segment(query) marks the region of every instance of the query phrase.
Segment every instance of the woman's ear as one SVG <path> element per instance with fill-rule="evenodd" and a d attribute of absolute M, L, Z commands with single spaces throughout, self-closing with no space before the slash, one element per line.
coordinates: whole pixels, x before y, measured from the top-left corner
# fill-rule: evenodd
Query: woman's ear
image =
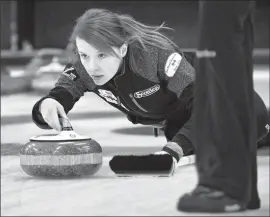
<path fill-rule="evenodd" d="M 121 57 L 123 57 L 127 54 L 127 50 L 128 46 L 125 42 L 120 48 L 120 53 Z"/>

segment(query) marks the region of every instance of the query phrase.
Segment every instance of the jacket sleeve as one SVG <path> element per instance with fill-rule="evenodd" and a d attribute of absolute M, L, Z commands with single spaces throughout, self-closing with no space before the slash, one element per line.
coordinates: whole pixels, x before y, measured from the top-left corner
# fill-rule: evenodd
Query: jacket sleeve
<path fill-rule="evenodd" d="M 194 151 L 194 144 L 193 146 L 194 139 L 193 135 L 194 123 L 194 115 L 191 115 L 190 119 L 186 122 L 182 128 L 180 128 L 180 129 L 172 139 L 172 140 L 170 141 L 175 142 L 182 147 L 184 155 L 188 155 L 193 153 Z"/>
<path fill-rule="evenodd" d="M 88 88 L 83 81 L 87 78 L 83 71 L 77 70 L 74 65 L 68 64 L 65 68 L 54 88 L 50 90 L 48 95 L 42 98 L 38 101 L 36 103 L 33 107 L 32 112 L 32 119 L 35 124 L 39 127 L 43 129 L 52 129 L 44 120 L 40 112 L 39 108 L 42 101 L 47 98 L 52 98 L 59 102 L 63 106 L 66 113 L 68 113 L 73 107 L 76 102 L 83 96 L 85 92 L 89 90 L 89 86 Z"/>
<path fill-rule="evenodd" d="M 194 122 L 192 113 L 193 91 L 193 85 L 195 77 L 195 70 L 191 64 L 186 58 L 184 54 L 181 51 L 161 50 L 159 52 L 159 65 L 158 69 L 160 79 L 165 83 L 167 89 L 172 92 L 176 94 L 179 100 L 179 106 L 183 108 L 188 111 L 187 114 L 189 114 L 190 118 L 176 134 L 171 141 L 178 143 L 182 148 L 185 155 L 192 153 L 194 151 L 193 144 L 193 134 L 192 136 Z M 183 111 L 183 109 L 176 109 L 179 111 Z"/>
<path fill-rule="evenodd" d="M 184 54 L 180 51 L 172 50 L 159 50 L 158 55 L 158 74 L 159 78 L 163 81 L 168 89 L 169 90 L 176 94 L 178 98 L 180 98 L 182 93 L 187 86 L 194 82 L 195 76 L 195 70 L 194 68 L 186 58 Z"/>

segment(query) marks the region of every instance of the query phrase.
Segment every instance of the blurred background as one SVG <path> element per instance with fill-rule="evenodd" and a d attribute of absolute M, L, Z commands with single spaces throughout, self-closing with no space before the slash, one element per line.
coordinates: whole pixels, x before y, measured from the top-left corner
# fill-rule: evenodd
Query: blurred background
<path fill-rule="evenodd" d="M 49 90 L 57 79 L 64 66 L 69 60 L 69 52 L 68 39 L 77 18 L 86 10 L 90 8 L 106 8 L 121 13 L 131 14 L 134 18 L 147 24 L 159 25 L 164 23 L 175 30 L 167 32 L 168 36 L 176 42 L 183 50 L 192 52 L 196 48 L 197 38 L 198 1 L 137 1 L 110 1 L 56 1 L 34 0 L 22 0 L 18 1 L 1 1 L 1 95 L 28 91 Z M 255 18 L 255 37 L 254 64 L 267 67 L 269 64 L 269 0 L 258 0 Z"/>

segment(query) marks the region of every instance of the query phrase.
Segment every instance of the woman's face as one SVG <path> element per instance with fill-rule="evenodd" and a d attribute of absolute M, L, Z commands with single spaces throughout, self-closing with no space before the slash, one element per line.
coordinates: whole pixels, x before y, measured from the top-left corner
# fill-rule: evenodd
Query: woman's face
<path fill-rule="evenodd" d="M 93 46 L 84 40 L 78 37 L 76 39 L 76 44 L 80 58 L 82 64 L 87 72 L 91 77 L 96 85 L 103 85 L 109 81 L 117 72 L 120 66 L 122 59 L 120 56 L 120 49 L 118 48 L 112 47 L 112 48 L 118 56 L 108 51 L 102 51 L 98 50 Z"/>

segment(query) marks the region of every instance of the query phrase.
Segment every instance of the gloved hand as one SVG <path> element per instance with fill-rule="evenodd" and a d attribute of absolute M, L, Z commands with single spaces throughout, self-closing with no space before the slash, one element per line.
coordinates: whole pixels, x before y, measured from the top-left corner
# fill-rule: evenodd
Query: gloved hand
<path fill-rule="evenodd" d="M 179 161 L 184 155 L 183 149 L 181 147 L 178 143 L 169 141 L 170 142 L 167 142 L 165 146 L 164 146 L 162 150 L 163 151 L 168 154 L 175 158 L 178 163 Z M 158 151 L 157 153 L 159 153 Z M 160 152 L 162 153 L 164 152 Z"/>
<path fill-rule="evenodd" d="M 164 157 L 166 154 L 166 157 L 170 157 L 172 158 L 172 162 L 170 170 L 168 173 L 168 176 L 172 176 L 176 171 L 178 160 L 169 153 L 165 151 L 162 150 L 162 151 L 155 152 L 154 155 L 159 156 L 159 157 L 163 155 Z"/>
<path fill-rule="evenodd" d="M 173 175 L 177 166 L 177 162 L 180 157 L 174 153 L 173 149 L 174 145 L 178 145 L 175 147 L 181 147 L 176 143 L 167 143 L 162 150 L 153 154 L 139 155 L 119 155 L 115 156 L 110 160 L 109 165 L 111 169 L 116 175 L 121 176 L 139 176 L 143 175 L 143 176 L 147 175 L 154 176 L 169 176 Z"/>
<path fill-rule="evenodd" d="M 169 175 L 173 175 L 176 172 L 177 164 L 179 161 L 183 156 L 184 155 L 183 152 L 182 148 L 175 142 L 168 141 L 161 151 L 156 152 L 153 154 L 159 156 L 166 155 L 171 156 L 173 161 L 172 162 L 170 173 Z"/>

